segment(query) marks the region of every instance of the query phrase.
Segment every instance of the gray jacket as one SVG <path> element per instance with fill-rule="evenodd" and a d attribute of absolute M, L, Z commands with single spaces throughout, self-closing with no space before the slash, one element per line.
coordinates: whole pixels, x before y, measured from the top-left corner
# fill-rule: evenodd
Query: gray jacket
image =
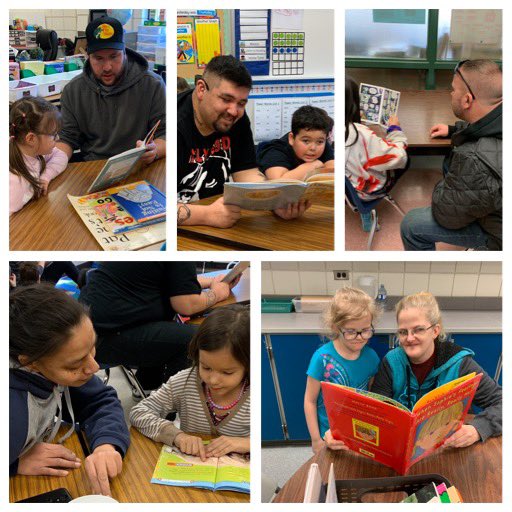
<path fill-rule="evenodd" d="M 489 236 L 487 246 L 488 250 L 501 250 L 502 246 L 502 106 L 501 104 L 476 123 L 457 122 L 451 129 L 453 149 L 444 162 L 445 177 L 434 188 L 432 199 L 432 212 L 435 219 L 441 226 L 450 229 L 460 229 L 476 221 Z"/>
<path fill-rule="evenodd" d="M 154 138 L 165 138 L 165 85 L 161 77 L 148 70 L 148 62 L 144 57 L 130 49 L 126 49 L 127 60 L 123 74 L 118 83 L 111 87 L 105 87 L 94 78 L 89 61 L 86 62 L 83 73 L 73 79 L 62 92 L 61 107 L 63 126 L 59 135 L 61 140 L 71 146 L 74 150 L 81 149 L 84 160 L 92 160 L 105 159 L 127 150 L 134 148 L 137 140 L 143 140 L 149 130 L 160 119 L 161 123 Z"/>

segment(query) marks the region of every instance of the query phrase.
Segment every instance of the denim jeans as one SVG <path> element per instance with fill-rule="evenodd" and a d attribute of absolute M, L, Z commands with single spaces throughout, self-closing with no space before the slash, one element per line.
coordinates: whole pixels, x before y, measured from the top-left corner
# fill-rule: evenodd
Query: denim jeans
<path fill-rule="evenodd" d="M 412 251 L 436 251 L 435 242 L 443 242 L 454 245 L 482 250 L 487 250 L 487 242 L 488 236 L 478 223 L 474 222 L 460 229 L 447 229 L 438 224 L 433 217 L 431 207 L 424 207 L 411 210 L 406 215 L 402 221 L 401 226 L 401 236 L 405 250 Z"/>

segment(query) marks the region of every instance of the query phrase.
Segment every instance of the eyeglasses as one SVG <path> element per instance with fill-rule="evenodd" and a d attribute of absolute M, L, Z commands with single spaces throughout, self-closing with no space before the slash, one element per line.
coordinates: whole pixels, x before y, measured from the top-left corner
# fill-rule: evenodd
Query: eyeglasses
<path fill-rule="evenodd" d="M 454 72 L 454 74 L 458 74 L 459 76 L 466 86 L 474 101 L 476 98 L 471 88 L 468 83 L 463 76 L 460 70 L 460 69 L 465 63 L 469 61 L 469 59 L 467 59 L 460 61 L 456 66 Z"/>
<path fill-rule="evenodd" d="M 375 331 L 373 327 L 369 328 L 363 329 L 362 330 L 346 329 L 340 329 L 340 332 L 343 336 L 345 340 L 350 341 L 356 339 L 359 335 L 362 339 L 366 340 L 370 339 L 374 335 Z"/>
<path fill-rule="evenodd" d="M 432 324 L 432 325 L 428 327 L 418 326 L 410 330 L 408 329 L 399 329 L 395 334 L 398 339 L 405 339 L 409 336 L 409 332 L 414 336 L 418 337 L 422 337 L 426 332 L 426 331 L 439 324 Z"/>

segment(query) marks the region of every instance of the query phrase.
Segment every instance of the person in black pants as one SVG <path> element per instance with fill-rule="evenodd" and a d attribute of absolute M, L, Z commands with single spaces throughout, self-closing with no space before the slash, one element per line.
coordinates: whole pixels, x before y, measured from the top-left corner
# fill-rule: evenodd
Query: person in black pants
<path fill-rule="evenodd" d="M 221 282 L 222 276 L 207 278 L 197 276 L 194 262 L 102 262 L 98 268 L 89 272 L 86 285 L 82 290 L 79 300 L 90 307 L 92 321 L 98 337 L 96 355 L 96 360 L 101 363 L 112 365 L 120 364 L 138 368 L 137 377 L 144 389 L 155 389 L 170 376 L 187 367 L 186 347 L 195 331 L 196 326 L 177 323 L 176 314 L 187 316 L 200 312 L 229 296 L 231 286 Z"/>

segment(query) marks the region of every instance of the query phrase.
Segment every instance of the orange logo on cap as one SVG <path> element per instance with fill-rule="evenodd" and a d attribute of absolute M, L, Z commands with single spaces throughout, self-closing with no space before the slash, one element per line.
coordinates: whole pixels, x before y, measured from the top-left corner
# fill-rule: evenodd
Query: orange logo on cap
<path fill-rule="evenodd" d="M 107 24 L 102 24 L 98 26 L 94 32 L 94 37 L 97 39 L 109 39 L 113 36 L 115 32 L 113 27 L 111 25 Z"/>

